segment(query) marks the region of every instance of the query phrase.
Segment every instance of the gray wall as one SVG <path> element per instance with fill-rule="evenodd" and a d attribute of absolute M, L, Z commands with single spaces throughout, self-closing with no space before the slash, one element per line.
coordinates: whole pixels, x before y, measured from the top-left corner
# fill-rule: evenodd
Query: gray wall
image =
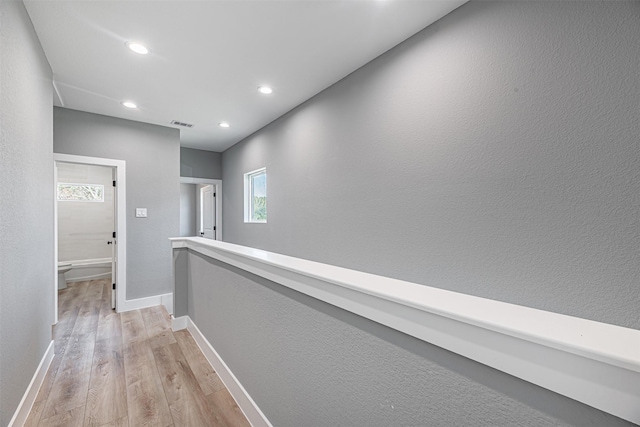
<path fill-rule="evenodd" d="M 194 252 L 177 249 L 174 253 L 177 279 L 176 315 L 188 314 L 227 364 L 274 426 L 332 426 L 430 426 L 488 427 L 503 426 L 619 426 L 631 424 L 595 409 L 335 307 Z"/>
<path fill-rule="evenodd" d="M 126 160 L 127 225 L 127 298 L 132 299 L 172 292 L 171 265 L 172 259 L 170 247 L 167 238 L 178 236 L 180 218 L 179 131 L 175 129 L 60 108 L 54 108 L 54 152 L 59 153 Z M 148 218 L 135 218 L 136 207 L 147 207 Z"/>
<path fill-rule="evenodd" d="M 640 226 L 639 76 L 640 2 L 481 2 L 468 3 L 242 142 L 223 152 L 223 181 L 224 237 L 226 241 L 470 294 L 629 327 L 640 328 L 640 261 Z M 243 173 L 266 166 L 268 175 L 268 224 L 243 224 Z"/>
<path fill-rule="evenodd" d="M 192 177 L 212 179 L 222 179 L 222 153 L 182 147 L 180 148 L 180 176 L 185 177 Z"/>
<path fill-rule="evenodd" d="M 14 1 L 0 1 L 0 128 L 0 241 L 3 247 L 0 259 L 0 425 L 5 426 L 9 423 L 41 360 L 52 338 L 54 282 L 53 187 L 52 128 L 52 73 L 22 2 Z"/>
<path fill-rule="evenodd" d="M 196 184 L 180 184 L 180 237 L 196 236 L 196 211 L 197 197 Z"/>

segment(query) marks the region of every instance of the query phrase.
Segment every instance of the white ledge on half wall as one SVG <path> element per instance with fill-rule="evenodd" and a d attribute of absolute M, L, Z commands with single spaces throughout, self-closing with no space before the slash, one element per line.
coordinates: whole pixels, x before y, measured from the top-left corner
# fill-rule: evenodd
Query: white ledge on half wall
<path fill-rule="evenodd" d="M 627 328 L 468 295 L 246 247 L 197 237 L 171 239 L 173 248 L 186 248 L 247 271 L 420 339 L 640 425 L 640 330 Z"/>

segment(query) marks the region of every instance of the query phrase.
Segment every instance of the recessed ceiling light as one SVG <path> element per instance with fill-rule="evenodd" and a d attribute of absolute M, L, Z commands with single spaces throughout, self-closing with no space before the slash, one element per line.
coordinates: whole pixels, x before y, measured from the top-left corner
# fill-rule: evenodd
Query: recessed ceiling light
<path fill-rule="evenodd" d="M 225 128 L 229 128 L 230 126 L 231 125 L 227 122 L 220 122 L 219 125 L 220 127 Z"/>
<path fill-rule="evenodd" d="M 133 42 L 127 42 L 126 44 L 129 48 L 131 50 L 136 53 L 143 55 L 145 55 L 149 53 L 149 49 L 145 46 L 139 43 Z"/>
<path fill-rule="evenodd" d="M 124 101 L 123 103 L 122 101 L 122 105 L 127 108 L 132 109 L 136 109 L 137 107 L 137 106 L 134 102 L 128 101 Z"/>
<path fill-rule="evenodd" d="M 259 88 L 258 86 L 258 91 L 262 93 L 263 94 L 270 94 L 273 92 L 272 88 L 271 88 L 267 86 L 260 86 Z"/>

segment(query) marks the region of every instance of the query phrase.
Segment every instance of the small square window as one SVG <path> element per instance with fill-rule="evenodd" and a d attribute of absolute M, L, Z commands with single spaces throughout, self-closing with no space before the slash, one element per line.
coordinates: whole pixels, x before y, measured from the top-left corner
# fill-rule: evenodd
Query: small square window
<path fill-rule="evenodd" d="M 244 199 L 245 222 L 256 223 L 267 223 L 267 180 L 266 167 L 261 169 L 244 174 L 244 188 L 245 192 Z"/>

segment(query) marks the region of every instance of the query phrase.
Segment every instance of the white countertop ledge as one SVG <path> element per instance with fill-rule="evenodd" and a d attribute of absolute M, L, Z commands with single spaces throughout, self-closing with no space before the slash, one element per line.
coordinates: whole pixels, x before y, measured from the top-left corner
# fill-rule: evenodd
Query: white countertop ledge
<path fill-rule="evenodd" d="M 395 329 L 577 400 L 632 422 L 640 423 L 640 331 L 632 329 L 464 294 L 283 255 L 253 248 L 197 237 L 171 238 L 172 248 L 186 248 L 245 270 Z"/>

